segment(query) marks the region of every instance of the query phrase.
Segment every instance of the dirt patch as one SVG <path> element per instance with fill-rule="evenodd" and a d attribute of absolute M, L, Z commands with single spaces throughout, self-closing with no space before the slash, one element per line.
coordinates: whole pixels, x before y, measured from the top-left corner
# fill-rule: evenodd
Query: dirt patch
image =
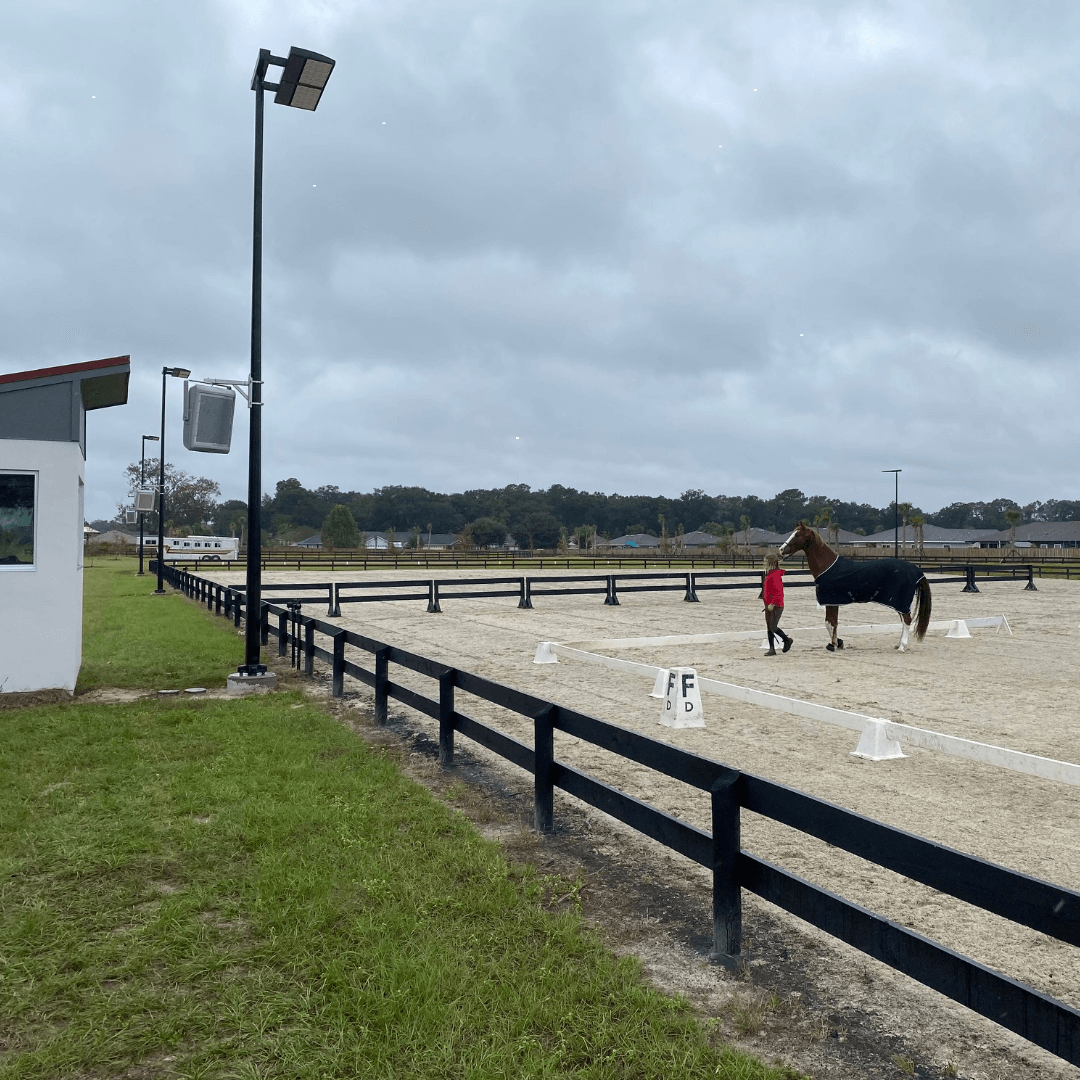
<path fill-rule="evenodd" d="M 28 692 L 22 692 L 0 693 L 0 710 L 22 708 L 73 701 L 74 694 L 70 691 L 59 689 Z"/>

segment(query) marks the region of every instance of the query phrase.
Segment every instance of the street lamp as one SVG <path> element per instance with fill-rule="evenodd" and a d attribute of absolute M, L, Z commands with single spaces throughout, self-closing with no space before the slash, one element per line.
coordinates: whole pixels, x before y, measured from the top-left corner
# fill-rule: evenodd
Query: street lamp
<path fill-rule="evenodd" d="M 157 588 L 153 595 L 163 595 L 164 533 L 165 507 L 165 417 L 167 376 L 185 379 L 191 376 L 190 370 L 177 367 L 162 367 L 162 392 L 159 458 L 158 511 L 157 578 Z"/>
<path fill-rule="evenodd" d="M 275 681 L 261 661 L 261 441 L 262 373 L 261 369 L 262 319 L 262 230 L 264 91 L 275 91 L 275 103 L 309 111 L 316 110 L 335 63 L 334 59 L 292 46 L 287 58 L 274 56 L 269 50 L 261 49 L 250 87 L 256 93 L 255 106 L 253 232 L 249 426 L 248 535 L 245 600 L 247 613 L 245 636 L 245 661 L 228 681 L 236 693 L 244 693 L 248 687 L 271 684 Z M 269 65 L 283 68 L 279 83 L 266 82 L 266 76 Z"/>
<path fill-rule="evenodd" d="M 139 515 L 139 567 L 138 576 L 144 576 L 144 513 L 140 510 Z M 140 479 L 140 488 L 145 488 L 145 441 L 160 441 L 158 436 L 150 435 L 143 435 L 141 446 Z"/>
<path fill-rule="evenodd" d="M 894 474 L 895 484 L 894 507 L 894 557 L 898 559 L 899 555 L 898 542 L 899 516 L 898 491 L 898 476 L 902 469 L 893 469 L 891 470 L 882 470 L 883 473 L 890 473 Z"/>

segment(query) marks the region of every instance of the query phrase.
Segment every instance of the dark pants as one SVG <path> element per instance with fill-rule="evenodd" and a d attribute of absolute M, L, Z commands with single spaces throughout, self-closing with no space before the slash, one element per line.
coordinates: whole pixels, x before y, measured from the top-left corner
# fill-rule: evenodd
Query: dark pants
<path fill-rule="evenodd" d="M 774 636 L 778 636 L 784 642 L 788 641 L 788 636 L 780 629 L 778 625 L 784 609 L 782 605 L 778 606 L 774 606 L 772 610 L 766 609 L 765 613 L 769 646 L 771 650 L 775 648 L 774 641 Z"/>

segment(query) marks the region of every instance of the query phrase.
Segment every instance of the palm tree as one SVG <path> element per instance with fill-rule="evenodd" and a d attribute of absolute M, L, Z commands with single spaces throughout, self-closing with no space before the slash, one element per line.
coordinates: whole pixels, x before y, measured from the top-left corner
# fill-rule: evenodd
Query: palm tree
<path fill-rule="evenodd" d="M 924 529 L 925 519 L 923 515 L 918 514 L 911 517 L 911 522 L 913 526 L 915 542 L 917 546 L 918 558 L 921 560 L 924 554 Z"/>
<path fill-rule="evenodd" d="M 1011 548 L 1015 549 L 1016 545 L 1016 528 L 1022 518 L 1022 512 L 1015 509 L 1010 509 L 1005 512 L 1005 517 L 1009 524 L 1010 528 L 1009 544 Z"/>
<path fill-rule="evenodd" d="M 902 539 L 902 543 L 906 546 L 906 533 L 909 516 L 913 509 L 912 504 L 906 502 L 898 504 L 898 509 L 901 517 L 903 530 Z"/>

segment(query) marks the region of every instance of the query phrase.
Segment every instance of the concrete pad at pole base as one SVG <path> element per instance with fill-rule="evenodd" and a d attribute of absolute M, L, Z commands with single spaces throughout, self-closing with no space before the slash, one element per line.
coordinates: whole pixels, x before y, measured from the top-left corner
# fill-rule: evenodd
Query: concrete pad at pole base
<path fill-rule="evenodd" d="M 659 721 L 662 725 L 677 728 L 700 728 L 705 726 L 696 669 L 691 668 L 673 668 L 669 670 Z"/>
<path fill-rule="evenodd" d="M 277 689 L 278 680 L 276 674 L 272 672 L 267 672 L 262 674 L 250 675 L 235 673 L 228 675 L 226 691 L 228 696 L 242 696 L 255 693 L 265 693 Z"/>
<path fill-rule="evenodd" d="M 862 733 L 856 750 L 851 752 L 851 756 L 857 756 L 873 761 L 889 760 L 908 757 L 903 752 L 898 741 L 888 736 L 885 720 L 870 719 L 867 723 Z"/>
<path fill-rule="evenodd" d="M 966 621 L 958 618 L 946 634 L 946 638 L 957 639 L 968 639 L 972 636 L 968 628 Z"/>

